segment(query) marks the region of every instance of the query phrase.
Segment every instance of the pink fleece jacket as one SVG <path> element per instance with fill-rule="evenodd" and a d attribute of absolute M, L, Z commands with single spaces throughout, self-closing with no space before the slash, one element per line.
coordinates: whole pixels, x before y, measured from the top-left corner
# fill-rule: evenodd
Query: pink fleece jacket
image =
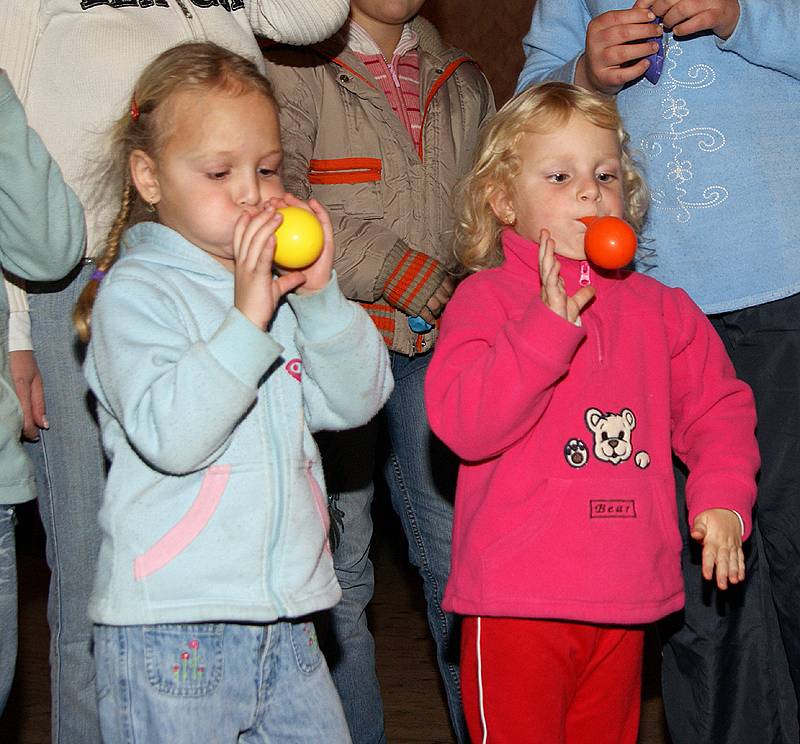
<path fill-rule="evenodd" d="M 589 281 L 597 295 L 583 313 L 580 328 L 559 317 L 541 302 L 537 246 L 508 229 L 503 235 L 504 265 L 477 273 L 462 282 L 444 313 L 440 338 L 426 378 L 426 402 L 432 430 L 461 458 L 456 500 L 451 572 L 442 606 L 462 614 L 564 619 L 598 623 L 636 624 L 653 621 L 683 607 L 684 596 L 680 562 L 681 545 L 671 460 L 672 450 L 688 465 L 687 500 L 690 524 L 698 513 L 713 507 L 731 508 L 742 515 L 748 537 L 759 457 L 755 436 L 755 408 L 750 388 L 737 379 L 718 335 L 686 293 L 631 271 L 599 273 L 586 262 L 558 257 L 568 294 Z"/>

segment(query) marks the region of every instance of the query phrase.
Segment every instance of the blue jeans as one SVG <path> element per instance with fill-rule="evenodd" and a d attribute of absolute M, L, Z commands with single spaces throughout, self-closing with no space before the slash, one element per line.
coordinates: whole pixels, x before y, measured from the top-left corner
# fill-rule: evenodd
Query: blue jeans
<path fill-rule="evenodd" d="M 342 709 L 311 622 L 289 621 L 262 625 L 226 624 L 177 624 L 142 626 L 95 626 L 95 656 L 97 668 L 97 695 L 103 739 L 106 744 L 234 744 L 280 743 L 285 744 L 347 744 L 351 741 Z"/>
<path fill-rule="evenodd" d="M 71 313 L 78 295 L 89 279 L 93 266 L 86 265 L 62 282 L 29 285 L 33 339 L 37 361 L 43 378 L 50 430 L 42 431 L 40 442 L 29 445 L 28 450 L 35 464 L 39 509 L 46 536 L 46 553 L 51 575 L 48 611 L 50 638 L 52 744 L 100 744 L 100 735 L 94 691 L 94 663 L 92 657 L 92 624 L 86 614 L 100 542 L 100 531 L 97 518 L 105 481 L 105 465 L 92 403 L 81 368 L 83 350 L 71 325 Z"/>
<path fill-rule="evenodd" d="M 365 610 L 373 595 L 374 581 L 369 549 L 372 533 L 371 505 L 374 491 L 372 480 L 379 423 L 386 425 L 390 447 L 385 473 L 393 505 L 407 537 L 409 561 L 419 569 L 427 605 L 428 623 L 436 645 L 437 659 L 447 698 L 451 721 L 459 742 L 468 742 L 461 704 L 458 662 L 459 647 L 454 616 L 441 610 L 441 602 L 450 567 L 450 559 L 454 485 L 457 466 L 455 458 L 429 430 L 424 404 L 423 385 L 431 354 L 412 357 L 390 353 L 395 388 L 380 417 L 363 428 L 320 437 L 330 501 L 334 565 L 344 596 L 331 613 L 331 649 L 326 648 L 332 675 L 341 697 L 355 744 L 379 744 L 385 741 L 382 703 L 375 669 L 374 642 L 367 625 Z"/>
<path fill-rule="evenodd" d="M 17 579 L 15 541 L 15 512 L 13 506 L 0 505 L 0 716 L 2 716 L 13 681 L 17 650 Z"/>

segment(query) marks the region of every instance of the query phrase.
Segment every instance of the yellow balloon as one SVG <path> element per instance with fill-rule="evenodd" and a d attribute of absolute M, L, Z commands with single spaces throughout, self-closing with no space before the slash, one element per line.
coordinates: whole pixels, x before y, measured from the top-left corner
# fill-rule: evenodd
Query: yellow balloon
<path fill-rule="evenodd" d="M 276 231 L 276 248 L 274 256 L 274 263 L 286 269 L 298 269 L 306 267 L 313 263 L 321 253 L 324 242 L 324 236 L 321 224 L 315 215 L 299 207 L 290 206 L 276 210 L 283 215 L 283 221 Z"/>

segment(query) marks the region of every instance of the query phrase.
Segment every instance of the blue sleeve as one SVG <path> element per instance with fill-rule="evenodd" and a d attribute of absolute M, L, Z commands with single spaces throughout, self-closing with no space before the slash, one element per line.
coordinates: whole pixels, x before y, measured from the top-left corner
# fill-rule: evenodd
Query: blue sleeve
<path fill-rule="evenodd" d="M 0 70 L 0 258 L 3 268 L 24 279 L 37 280 L 56 280 L 68 273 L 83 253 L 85 233 L 83 210 L 78 199 L 64 181 L 60 170 L 47 151 L 37 134 L 28 126 L 24 112 L 7 76 Z"/>
<path fill-rule="evenodd" d="M 349 429 L 366 423 L 382 408 L 394 386 L 386 346 L 369 316 L 359 305 L 348 300 L 342 295 L 334 272 L 331 282 L 322 290 L 312 295 L 289 294 L 288 300 L 298 319 L 296 342 L 303 362 L 302 380 L 306 419 L 312 431 Z"/>
<path fill-rule="evenodd" d="M 214 462 L 227 448 L 236 426 L 256 400 L 259 381 L 282 352 L 282 347 L 268 334 L 263 332 L 233 307 L 212 337 L 205 341 L 191 341 L 179 311 L 166 292 L 140 279 L 111 276 L 104 280 L 92 315 L 92 337 L 87 360 L 87 377 L 98 399 L 119 423 L 131 445 L 140 457 L 156 469 L 169 474 L 184 474 L 198 470 Z"/>
<path fill-rule="evenodd" d="M 584 2 L 580 0 L 538 0 L 534 8 L 530 29 L 522 41 L 526 60 L 518 80 L 516 93 L 520 92 L 532 84 L 547 81 L 574 82 L 575 70 L 577 63 L 585 48 L 586 29 L 592 17 Z"/>
<path fill-rule="evenodd" d="M 783 73 L 800 80 L 800 59 L 798 52 L 797 32 L 800 25 L 800 2 L 796 0 L 739 0 L 740 16 L 737 26 L 732 35 L 726 40 L 718 39 L 717 44 L 721 50 L 735 53 L 753 64 Z"/>

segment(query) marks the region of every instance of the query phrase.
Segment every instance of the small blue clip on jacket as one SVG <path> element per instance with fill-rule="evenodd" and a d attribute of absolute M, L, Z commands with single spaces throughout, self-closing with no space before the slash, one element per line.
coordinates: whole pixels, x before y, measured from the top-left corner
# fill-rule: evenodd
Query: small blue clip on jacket
<path fill-rule="evenodd" d="M 419 316 L 412 316 L 408 318 L 409 328 L 415 333 L 420 334 L 424 334 L 432 330 L 433 326 Z"/>

